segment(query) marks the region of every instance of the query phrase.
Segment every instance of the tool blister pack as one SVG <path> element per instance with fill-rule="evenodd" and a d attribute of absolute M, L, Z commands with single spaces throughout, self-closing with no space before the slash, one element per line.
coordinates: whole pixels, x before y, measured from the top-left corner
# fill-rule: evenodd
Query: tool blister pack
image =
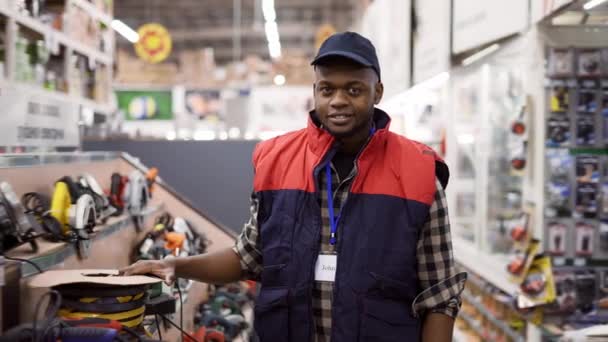
<path fill-rule="evenodd" d="M 545 315 L 558 315 L 572 323 L 587 319 L 594 319 L 593 310 L 601 307 L 601 298 L 608 295 L 608 263 L 608 155 L 605 150 L 608 145 L 608 49 L 558 48 L 548 50 L 546 90 L 547 94 L 545 176 L 544 238 L 543 245 L 545 253 L 550 256 L 554 269 L 555 301 L 546 308 Z"/>

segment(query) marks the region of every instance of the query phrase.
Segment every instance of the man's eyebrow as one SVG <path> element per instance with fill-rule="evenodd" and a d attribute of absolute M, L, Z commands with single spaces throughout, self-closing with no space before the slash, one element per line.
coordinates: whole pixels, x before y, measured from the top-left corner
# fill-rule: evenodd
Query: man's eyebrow
<path fill-rule="evenodd" d="M 362 86 L 366 86 L 366 83 L 360 80 L 352 80 L 354 81 L 350 81 L 345 85 L 350 86 L 355 86 L 353 85 Z"/>

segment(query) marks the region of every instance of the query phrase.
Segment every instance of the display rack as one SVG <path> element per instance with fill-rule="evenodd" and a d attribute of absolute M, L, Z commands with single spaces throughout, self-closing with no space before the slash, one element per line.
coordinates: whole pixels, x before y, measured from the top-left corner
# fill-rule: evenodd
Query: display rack
<path fill-rule="evenodd" d="M 541 248 L 536 254 L 551 255 L 553 274 L 580 275 L 587 272 L 596 276 L 594 295 L 599 296 L 606 283 L 603 276 L 608 264 L 608 258 L 599 252 L 599 226 L 601 198 L 606 196 L 605 190 L 599 190 L 597 196 L 597 216 L 576 216 L 578 191 L 576 168 L 572 167 L 569 173 L 571 188 L 568 199 L 572 214 L 548 214 L 549 196 L 548 184 L 553 166 L 549 161 L 549 151 L 563 148 L 566 155 L 573 159 L 575 166 L 577 156 L 599 156 L 599 162 L 604 163 L 608 149 L 605 144 L 606 131 L 601 113 L 601 80 L 608 79 L 608 74 L 582 75 L 577 71 L 564 75 L 547 75 L 552 48 L 576 51 L 606 49 L 605 27 L 554 27 L 550 19 L 538 25 L 532 25 L 529 30 L 501 42 L 498 50 L 470 65 L 456 68 L 450 74 L 451 103 L 467 102 L 467 94 L 472 95 L 470 103 L 453 107 L 447 121 L 448 164 L 452 166 L 453 176 L 447 193 L 452 221 L 454 253 L 455 260 L 467 270 L 478 275 L 490 284 L 493 292 L 498 289 L 515 298 L 523 292 L 507 270 L 507 265 L 517 257 L 513 243 L 500 245 L 495 242 L 501 238 L 503 242 L 511 239 L 509 227 L 497 225 L 496 214 L 502 208 L 489 194 L 507 180 L 500 175 L 511 166 L 502 164 L 499 159 L 513 151 L 508 143 L 499 144 L 497 149 L 493 147 L 496 137 L 509 131 L 514 120 L 501 118 L 498 108 L 514 97 L 510 87 L 505 86 L 504 71 L 520 75 L 523 92 L 531 99 L 529 117 L 525 122 L 529 137 L 526 154 L 527 165 L 521 174 L 521 182 L 515 186 L 521 195 L 520 212 L 528 207 L 532 218 L 528 226 L 530 236 L 540 240 Z M 567 80 L 571 95 L 569 109 L 563 111 L 570 116 L 569 146 L 551 145 L 548 136 L 548 118 L 562 111 L 553 111 L 550 106 L 555 85 L 547 79 Z M 560 337 L 566 329 L 580 328 L 576 324 L 564 325 L 567 317 L 578 324 L 578 314 L 570 316 L 568 309 L 561 312 L 552 307 L 542 306 L 545 316 L 542 323 L 526 317 L 526 339 L 533 341 L 551 341 Z M 598 109 L 582 111 L 574 106 L 580 106 L 577 81 L 594 79 L 598 82 L 593 91 L 597 94 Z M 569 247 L 561 254 L 549 249 L 549 226 L 551 222 L 566 221 L 567 235 L 562 241 Z M 595 118 L 596 142 L 577 143 L 578 122 L 574 120 L 582 115 Z M 590 242 L 589 254 L 583 254 L 578 251 L 578 232 L 574 232 L 578 221 L 596 229 Z M 472 209 L 469 213 L 461 209 L 465 193 L 471 194 Z M 558 306 L 564 290 L 560 286 L 556 301 Z M 476 307 L 476 302 L 465 294 L 462 298 Z M 472 172 L 462 173 L 463 165 L 471 165 Z M 504 165 L 501 169 L 492 171 L 491 166 Z M 469 123 L 461 118 L 469 114 Z M 599 170 L 604 170 L 606 166 L 601 164 Z M 463 321 L 473 318 L 466 316 Z"/>
<path fill-rule="evenodd" d="M 103 225 L 96 227 L 96 232 L 92 238 L 89 256 L 83 259 L 78 257 L 71 245 L 38 240 L 39 250 L 33 254 L 29 245 L 24 245 L 10 251 L 8 256 L 26 259 L 37 263 L 43 270 L 60 268 L 73 269 L 92 269 L 96 268 L 113 269 L 124 267 L 132 263 L 132 251 L 152 227 L 153 218 L 163 211 L 169 212 L 177 217 L 184 217 L 200 234 L 204 234 L 210 242 L 207 251 L 213 251 L 231 246 L 234 242 L 235 233 L 214 223 L 161 180 L 156 183 L 151 203 L 144 212 L 144 228 L 140 233 L 136 230 L 130 217 L 126 214 L 110 219 Z M 49 195 L 52 190 L 52 183 L 63 175 L 77 175 L 87 172 L 99 181 L 102 188 L 108 188 L 111 174 L 115 172 L 126 174 L 134 170 L 148 170 L 137 159 L 126 154 L 111 152 L 97 152 L 93 153 L 64 153 L 7 155 L 0 158 L 0 180 L 9 182 L 19 197 L 25 192 L 34 191 Z M 29 264 L 6 260 L 0 260 L 4 278 L 0 287 L 2 310 L 0 321 L 3 330 L 18 324 L 31 321 L 35 305 L 46 289 L 33 289 L 27 285 L 29 277 L 37 272 Z M 192 331 L 194 313 L 199 304 L 207 298 L 207 284 L 194 283 L 184 298 L 184 330 Z M 178 329 L 172 328 L 162 334 L 168 341 L 178 341 L 180 336 Z M 179 313 L 174 316 L 175 322 L 179 321 Z"/>
<path fill-rule="evenodd" d="M 19 13 L 8 8 L 0 8 L 0 13 L 6 16 L 6 17 L 14 19 L 17 23 L 41 34 L 50 42 L 60 44 L 78 53 L 103 64 L 107 65 L 111 65 L 113 61 L 111 54 L 102 52 L 89 47 L 84 44 L 73 39 L 64 33 L 57 30 L 31 17 Z"/>
<path fill-rule="evenodd" d="M 515 342 L 524 342 L 524 339 L 518 334 L 511 329 L 507 324 L 502 321 L 497 319 L 485 306 L 471 295 L 464 291 L 462 295 L 464 300 L 472 304 L 478 311 L 486 319 L 492 322 L 496 326 L 500 328 L 505 334 Z"/>
<path fill-rule="evenodd" d="M 0 80 L 0 87 L 14 87 L 27 94 L 41 94 L 63 102 L 77 104 L 83 109 L 106 115 L 111 113 L 114 109 L 111 99 L 111 85 L 113 77 L 114 51 L 114 34 L 111 28 L 112 18 L 111 14 L 105 13 L 86 0 L 65 0 L 64 12 L 73 6 L 75 6 L 83 10 L 94 20 L 106 27 L 103 35 L 107 35 L 106 41 L 101 35 L 99 39 L 105 42 L 106 52 L 89 45 L 72 37 L 66 32 L 60 31 L 27 14 L 19 12 L 15 1 L 11 0 L 0 1 L 0 19 L 5 19 L 6 23 L 5 28 L 5 74 Z M 53 56 L 63 50 L 62 56 L 64 60 L 63 75 L 56 76 L 66 80 L 67 88 L 63 91 L 45 89 L 41 86 L 18 80 L 15 73 L 17 63 L 22 63 L 16 53 L 16 46 L 20 27 L 33 31 L 40 36 Z M 100 79 L 94 82 L 103 89 L 103 99 L 95 100 L 74 92 L 73 85 L 68 82 L 70 78 L 68 65 L 73 54 L 85 57 L 88 61 L 89 67 L 100 68 L 99 75 Z"/>
<path fill-rule="evenodd" d="M 38 242 L 38 251 L 32 258 L 29 245 L 23 245 L 9 252 L 8 256 L 14 258 L 25 258 L 35 263 L 41 270 L 45 271 L 62 264 L 67 259 L 77 254 L 76 247 L 72 244 L 61 242 L 54 243 L 42 240 Z M 122 216 L 117 218 L 110 218 L 106 224 L 96 230 L 91 238 L 92 243 L 105 238 L 123 229 L 132 228 L 132 219 L 127 216 Z M 25 278 L 40 272 L 29 263 L 21 263 L 21 277 Z M 141 214 L 145 217 L 149 217 L 160 212 L 163 208 L 162 204 L 148 208 Z"/>
<path fill-rule="evenodd" d="M 515 120 L 526 96 L 536 99 L 530 105 L 527 126 L 531 132 L 526 157 L 528 164 L 517 180 L 509 181 L 519 192 L 518 198 L 513 207 L 520 208 L 527 203 L 533 203 L 531 213 L 535 219 L 529 235 L 542 237 L 542 215 L 544 152 L 543 146 L 544 126 L 542 114 L 544 107 L 544 97 L 542 71 L 543 59 L 536 55 L 543 49 L 538 40 L 538 32 L 534 29 L 505 44 L 501 51 L 473 65 L 455 69 L 450 80 L 452 108 L 447 121 L 447 163 L 452 166 L 451 184 L 447 192 L 452 222 L 454 253 L 456 261 L 481 276 L 506 293 L 513 294 L 519 291 L 518 285 L 511 282 L 506 268 L 509 261 L 508 248 L 508 228 L 500 228 L 501 205 L 491 193 L 501 193 L 503 187 L 501 177 L 513 179 L 508 161 L 508 141 L 498 141 L 497 137 L 509 135 L 511 121 Z M 507 98 L 507 89 L 497 89 L 495 78 L 514 74 L 512 82 L 520 85 L 513 102 L 505 104 L 497 102 L 496 98 Z M 502 246 L 496 243 L 495 236 L 502 236 Z M 512 209 L 508 208 L 505 215 L 512 215 Z M 471 100 L 469 104 L 461 105 L 467 98 Z M 503 220 L 508 223 L 512 216 Z M 500 148 L 504 152 L 495 152 Z"/>

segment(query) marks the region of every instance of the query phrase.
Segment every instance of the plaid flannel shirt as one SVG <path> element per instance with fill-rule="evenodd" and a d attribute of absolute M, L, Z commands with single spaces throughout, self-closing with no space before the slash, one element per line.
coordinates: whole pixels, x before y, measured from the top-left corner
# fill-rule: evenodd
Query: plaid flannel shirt
<path fill-rule="evenodd" d="M 412 305 L 413 314 L 419 318 L 428 312 L 445 314 L 455 319 L 461 306 L 460 293 L 463 291 L 466 279 L 466 273 L 456 273 L 453 259 L 449 220 L 445 195 L 440 182 L 436 181 L 437 189 L 434 201 L 430 207 L 429 218 L 423 227 L 417 243 L 417 264 L 419 285 L 423 290 L 415 299 Z M 243 272 L 245 278 L 259 280 L 262 270 L 262 255 L 259 246 L 259 236 L 257 218 L 259 199 L 253 194 L 251 198 L 251 208 L 250 217 L 238 239 L 233 249 L 239 255 Z M 313 292 L 313 314 L 315 321 L 316 332 L 315 341 L 319 342 L 330 341 L 332 320 L 331 312 L 333 295 L 333 283 L 315 281 Z M 320 192 L 321 196 L 320 200 L 322 219 L 321 252 L 335 252 L 335 247 L 329 243 L 330 227 L 327 193 L 326 174 L 322 171 L 319 176 Z M 338 174 L 332 164 L 332 189 L 334 189 L 334 211 L 338 212 L 347 198 L 351 183 L 356 173 L 356 166 L 345 180 L 340 180 Z"/>

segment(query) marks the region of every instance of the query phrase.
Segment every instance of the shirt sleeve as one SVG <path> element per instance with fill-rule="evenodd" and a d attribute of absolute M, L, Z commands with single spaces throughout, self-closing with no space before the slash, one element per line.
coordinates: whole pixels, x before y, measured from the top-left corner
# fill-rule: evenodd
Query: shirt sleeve
<path fill-rule="evenodd" d="M 258 222 L 259 198 L 253 192 L 250 199 L 250 215 L 249 220 L 245 223 L 242 231 L 238 237 L 233 248 L 234 252 L 239 256 L 241 266 L 243 273 L 243 279 L 259 280 L 262 270 L 262 255 L 259 246 L 260 239 L 258 227 Z"/>
<path fill-rule="evenodd" d="M 436 184 L 437 188 L 434 201 L 430 208 L 429 219 L 423 227 L 417 245 L 418 277 L 421 291 L 413 302 L 412 307 L 415 316 L 419 317 L 428 312 L 441 313 L 456 318 L 461 305 L 460 295 L 464 289 L 467 276 L 466 272 L 456 273 L 452 250 L 452 246 L 446 197 L 443 188 L 437 179 Z"/>

